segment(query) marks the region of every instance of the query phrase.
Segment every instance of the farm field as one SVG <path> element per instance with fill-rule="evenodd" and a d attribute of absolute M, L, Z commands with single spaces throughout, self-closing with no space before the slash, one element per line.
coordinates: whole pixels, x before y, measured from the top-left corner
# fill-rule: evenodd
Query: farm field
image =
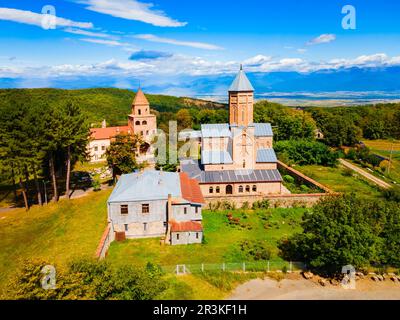
<path fill-rule="evenodd" d="M 306 166 L 295 166 L 294 168 L 330 188 L 332 191 L 344 193 L 356 192 L 360 196 L 368 198 L 374 197 L 377 198 L 382 196 L 381 192 L 378 187 L 370 183 L 360 176 L 354 173 L 351 174 L 341 165 L 335 168 L 315 165 L 308 165 Z"/>

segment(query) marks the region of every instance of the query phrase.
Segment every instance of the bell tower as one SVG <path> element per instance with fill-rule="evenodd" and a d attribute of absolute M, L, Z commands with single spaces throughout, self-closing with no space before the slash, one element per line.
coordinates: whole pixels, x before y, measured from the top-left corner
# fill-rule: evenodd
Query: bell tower
<path fill-rule="evenodd" d="M 235 79 L 231 85 L 229 89 L 229 108 L 230 126 L 236 126 L 247 127 L 253 123 L 253 113 L 254 93 L 254 89 L 247 77 L 241 65 L 240 70 Z"/>

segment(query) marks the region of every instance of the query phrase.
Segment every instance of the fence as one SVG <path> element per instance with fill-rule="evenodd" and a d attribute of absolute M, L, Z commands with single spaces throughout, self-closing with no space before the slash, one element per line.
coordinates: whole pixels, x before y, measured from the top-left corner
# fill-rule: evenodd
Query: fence
<path fill-rule="evenodd" d="M 190 273 L 192 274 L 206 272 L 295 272 L 305 270 L 305 265 L 300 262 L 274 261 L 258 261 L 254 262 L 226 263 L 216 263 L 212 264 L 208 263 L 196 264 L 185 264 L 165 266 L 161 267 L 163 271 L 167 273 L 184 274 Z"/>

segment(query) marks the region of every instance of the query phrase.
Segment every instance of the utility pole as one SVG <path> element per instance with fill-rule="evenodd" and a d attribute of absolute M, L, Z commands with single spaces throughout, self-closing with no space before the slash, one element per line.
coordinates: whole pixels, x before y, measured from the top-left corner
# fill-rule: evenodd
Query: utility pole
<path fill-rule="evenodd" d="M 387 169 L 388 173 L 389 175 L 390 173 L 392 161 L 393 151 L 394 146 L 394 142 L 392 141 L 390 156 L 389 160 L 388 171 Z"/>

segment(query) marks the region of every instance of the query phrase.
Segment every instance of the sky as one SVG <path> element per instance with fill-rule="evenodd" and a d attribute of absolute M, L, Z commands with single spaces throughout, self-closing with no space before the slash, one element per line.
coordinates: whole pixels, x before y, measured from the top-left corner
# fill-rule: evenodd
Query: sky
<path fill-rule="evenodd" d="M 143 79 L 144 84 L 167 80 L 172 82 L 197 76 L 236 73 L 241 63 L 249 72 L 295 71 L 304 73 L 324 69 L 335 69 L 355 67 L 400 66 L 400 1 L 388 0 L 350 0 L 346 1 L 288 0 L 272 1 L 262 0 L 233 1 L 229 0 L 105 0 L 0 0 L 0 83 L 6 79 L 16 79 L 11 86 L 24 87 L 50 87 L 55 80 L 74 81 L 79 83 L 80 79 L 91 77 L 110 79 L 114 87 L 135 87 L 130 78 Z M 355 22 L 354 29 L 345 29 L 342 24 L 343 19 L 352 11 L 342 11 L 347 4 L 355 13 L 350 21 Z"/>

